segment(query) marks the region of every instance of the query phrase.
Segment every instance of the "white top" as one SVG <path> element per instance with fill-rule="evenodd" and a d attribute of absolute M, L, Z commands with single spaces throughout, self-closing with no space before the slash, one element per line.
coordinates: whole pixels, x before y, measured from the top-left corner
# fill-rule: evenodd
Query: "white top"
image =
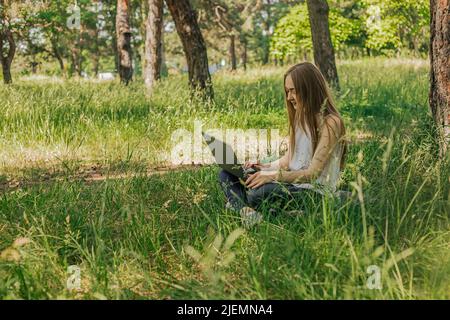
<path fill-rule="evenodd" d="M 334 148 L 331 155 L 322 172 L 315 182 L 311 183 L 294 184 L 295 186 L 303 188 L 314 189 L 323 194 L 325 189 L 333 193 L 335 192 L 340 178 L 340 164 L 343 150 L 342 143 L 338 143 Z M 295 139 L 295 148 L 294 153 L 289 162 L 289 170 L 299 170 L 308 168 L 313 158 L 313 147 L 309 132 L 307 134 L 300 126 L 296 128 Z M 317 186 L 318 183 L 321 186 Z"/>

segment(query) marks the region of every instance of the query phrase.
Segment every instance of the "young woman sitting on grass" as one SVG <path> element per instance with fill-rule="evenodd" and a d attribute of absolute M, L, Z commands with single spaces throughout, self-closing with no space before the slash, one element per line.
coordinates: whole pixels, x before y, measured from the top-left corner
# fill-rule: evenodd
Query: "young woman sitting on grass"
<path fill-rule="evenodd" d="M 285 98 L 288 114 L 290 139 L 288 152 L 281 158 L 273 162 L 265 164 L 246 162 L 245 168 L 254 167 L 262 170 L 250 175 L 243 186 L 237 178 L 223 170 L 219 174 L 220 183 L 228 200 L 226 207 L 240 212 L 244 223 L 248 227 L 262 220 L 262 215 L 257 211 L 264 206 L 272 207 L 275 203 L 285 205 L 291 203 L 300 195 L 312 194 L 319 197 L 327 192 L 335 192 L 340 175 L 340 171 L 343 169 L 346 150 L 346 146 L 344 138 L 345 130 L 343 121 L 335 106 L 325 79 L 317 67 L 310 63 L 305 62 L 293 66 L 284 75 Z"/>

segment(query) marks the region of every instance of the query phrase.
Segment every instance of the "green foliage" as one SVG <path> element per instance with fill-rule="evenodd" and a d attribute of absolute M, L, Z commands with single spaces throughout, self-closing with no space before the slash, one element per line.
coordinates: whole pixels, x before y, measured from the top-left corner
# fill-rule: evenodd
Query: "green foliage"
<path fill-rule="evenodd" d="M 270 47 L 271 55 L 283 61 L 288 56 L 301 56 L 301 54 L 312 50 L 312 46 L 311 31 L 308 12 L 306 3 L 299 4 L 291 8 L 288 14 L 281 18 L 277 24 L 271 42 Z M 339 50 L 354 34 L 358 32 L 358 22 L 352 19 L 346 18 L 339 12 L 338 8 L 332 7 L 329 14 L 329 20 L 332 43 L 335 49 Z"/>
<path fill-rule="evenodd" d="M 270 51 L 272 56 L 281 60 L 288 56 L 297 56 L 302 52 L 306 52 L 312 50 L 311 32 L 307 8 L 305 4 L 301 4 L 292 8 L 287 15 L 280 19 L 275 29 L 270 45 Z"/>
<path fill-rule="evenodd" d="M 429 36 L 429 23 L 430 19 L 429 6 L 429 1 L 425 0 L 403 0 L 399 1 L 379 0 L 365 0 L 362 2 L 365 9 L 365 13 L 362 17 L 365 23 L 367 35 L 366 47 L 378 51 L 383 52 L 396 51 L 403 47 L 408 47 L 417 51 L 427 51 L 428 45 L 426 42 Z"/>
<path fill-rule="evenodd" d="M 350 46 L 371 49 L 374 53 L 389 54 L 397 52 L 403 48 L 425 53 L 428 49 L 427 41 L 429 34 L 429 2 L 425 0 L 416 1 L 410 0 L 393 1 L 389 0 L 340 1 L 334 0 L 329 2 L 330 9 L 329 18 L 330 30 L 333 46 L 338 53 Z M 310 28 L 306 3 L 295 5 L 278 23 L 270 44 L 271 55 L 282 60 L 289 56 L 298 57 L 303 53 L 311 51 L 312 45 Z"/>
<path fill-rule="evenodd" d="M 7 13 L 13 17 L 12 26 L 18 47 L 12 73 L 29 74 L 32 70 L 31 65 L 39 64 L 38 73 L 72 75 L 77 71 L 92 76 L 95 71 L 115 71 L 117 62 L 115 55 L 115 20 L 116 0 L 102 0 L 102 11 L 97 13 L 91 0 L 81 0 L 77 2 L 81 10 L 82 32 L 67 28 L 66 21 L 70 14 L 67 10 L 75 2 L 67 0 L 57 1 L 35 1 L 35 6 L 25 6 L 16 1 Z M 196 0 L 191 2 L 197 12 L 199 24 L 207 46 L 210 65 L 219 64 L 224 60 L 230 62 L 230 34 L 234 34 L 238 66 L 243 64 L 244 56 L 247 65 L 289 61 L 311 57 L 312 48 L 309 24 L 305 1 L 283 0 L 274 1 L 244 0 L 235 1 L 225 0 Z M 328 0 L 331 37 L 338 58 L 371 55 L 427 55 L 429 46 L 429 4 L 427 0 L 360 0 Z M 167 8 L 164 8 L 164 56 L 171 73 L 179 73 L 187 68 L 182 46 Z M 133 31 L 132 41 L 135 70 L 138 77 L 141 69 L 145 30 L 144 25 L 147 12 L 145 1 L 132 0 L 130 19 Z M 225 8 L 220 20 L 216 13 L 216 6 Z M 101 31 L 96 27 L 102 16 Z M 222 19 L 222 24 L 229 25 L 225 29 L 217 22 Z M 73 61 L 79 61 L 80 67 Z M 60 67 L 62 61 L 65 68 Z"/>
<path fill-rule="evenodd" d="M 74 60 L 79 60 L 83 70 L 87 73 L 91 73 L 93 56 L 104 56 L 106 61 L 114 60 L 114 53 L 112 49 L 112 36 L 115 24 L 112 13 L 115 9 L 115 1 L 111 0 L 102 1 L 101 5 L 88 0 L 77 1 L 77 5 L 80 10 L 80 17 L 81 29 L 69 28 L 67 24 L 69 18 L 73 12 L 75 1 L 63 0 L 65 1 L 37 1 L 35 7 L 26 8 L 26 11 L 12 8 L 13 12 L 22 12 L 22 15 L 15 20 L 20 29 L 15 31 L 19 45 L 18 55 L 25 58 L 26 62 L 41 64 L 59 60 L 65 64 L 65 70 L 59 70 L 59 75 L 65 75 L 67 70 L 71 76 L 75 71 Z M 27 65 L 21 65 L 21 74 L 28 74 L 30 70 Z"/>
<path fill-rule="evenodd" d="M 214 75 L 217 97 L 215 104 L 206 106 L 197 101 L 190 102 L 186 77 L 173 77 L 159 82 L 151 98 L 143 96 L 143 84 L 137 82 L 125 87 L 118 84 L 71 80 L 63 82 L 19 80 L 11 87 L 0 86 L 3 106 L 0 110 L 0 189 L 6 182 L 19 187 L 0 191 L 0 299 L 157 299 L 416 299 L 449 299 L 450 269 L 449 164 L 438 160 L 427 102 L 429 63 L 425 60 L 371 58 L 357 61 L 343 61 L 338 65 L 343 94 L 336 97 L 351 142 L 340 188 L 352 191 L 356 199 L 341 202 L 327 198 L 308 207 L 304 215 L 290 216 L 284 212 L 274 216 L 264 211 L 264 223 L 242 234 L 239 216 L 223 208 L 224 199 L 217 181 L 217 167 L 207 166 L 197 170 L 170 171 L 163 175 L 148 175 L 147 169 L 157 164 L 159 155 L 170 152 L 172 131 L 181 128 L 192 129 L 193 119 L 200 119 L 210 128 L 274 128 L 287 135 L 287 123 L 282 84 L 283 68 L 259 68 L 233 74 L 221 73 Z M 81 289 L 74 292 L 65 289 L 70 264 L 81 268 Z M 367 290 L 369 265 L 378 265 L 382 272 L 382 290 Z M 91 171 L 102 172 L 106 179 L 83 181 Z"/>
<path fill-rule="evenodd" d="M 344 16 L 336 9 L 332 9 L 329 16 L 331 37 L 334 48 L 339 51 L 342 48 L 349 43 L 350 39 L 358 35 L 359 31 L 359 21 L 357 20 L 348 18 Z"/>

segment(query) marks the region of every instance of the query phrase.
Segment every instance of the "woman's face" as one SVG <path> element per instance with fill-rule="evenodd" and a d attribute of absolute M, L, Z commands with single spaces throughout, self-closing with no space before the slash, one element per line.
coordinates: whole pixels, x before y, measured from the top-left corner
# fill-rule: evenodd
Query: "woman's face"
<path fill-rule="evenodd" d="M 288 76 L 287 74 L 285 82 L 285 87 L 287 99 L 297 111 L 300 105 L 299 101 L 297 101 L 297 96 L 292 78 L 289 74 Z"/>

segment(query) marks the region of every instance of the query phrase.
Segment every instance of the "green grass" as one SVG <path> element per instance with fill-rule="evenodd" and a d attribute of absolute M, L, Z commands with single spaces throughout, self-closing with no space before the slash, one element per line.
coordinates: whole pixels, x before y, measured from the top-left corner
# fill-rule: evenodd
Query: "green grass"
<path fill-rule="evenodd" d="M 217 168 L 211 167 L 173 172 L 160 176 L 145 176 L 146 168 L 160 162 L 162 153 L 170 148 L 170 134 L 178 128 L 193 128 L 193 119 L 202 119 L 207 127 L 238 128 L 277 128 L 286 133 L 286 115 L 283 102 L 282 80 L 283 68 L 266 68 L 232 75 L 224 73 L 213 76 L 217 103 L 209 105 L 189 101 L 185 77 L 169 78 L 160 83 L 152 99 L 144 97 L 142 83 L 135 83 L 126 88 L 115 84 L 80 82 L 56 83 L 35 83 L 20 81 L 10 87 L 0 86 L 2 105 L 0 112 L 0 180 L 35 180 L 39 182 L 0 193 L 0 249 L 5 257 L 0 260 L 0 297 L 32 299 L 77 298 L 139 299 L 168 298 L 306 299 L 383 299 L 450 299 L 449 164 L 439 160 L 427 103 L 428 69 L 425 61 L 372 59 L 357 61 L 342 61 L 339 65 L 342 93 L 337 99 L 352 141 L 341 187 L 354 192 L 355 200 L 341 202 L 326 198 L 320 203 L 309 203 L 305 216 L 265 215 L 264 223 L 243 234 L 238 216 L 223 209 L 224 199 L 217 183 Z M 89 183 L 69 178 L 81 167 L 98 163 L 110 172 L 133 173 L 135 178 L 112 179 Z M 66 291 L 67 269 L 72 264 L 81 268 L 81 291 Z M 366 286 L 369 265 L 378 265 L 382 271 L 382 290 L 369 290 Z M 60 180 L 41 181 L 37 178 L 56 172 Z M 30 243 L 12 245 L 17 238 L 27 238 Z"/>

